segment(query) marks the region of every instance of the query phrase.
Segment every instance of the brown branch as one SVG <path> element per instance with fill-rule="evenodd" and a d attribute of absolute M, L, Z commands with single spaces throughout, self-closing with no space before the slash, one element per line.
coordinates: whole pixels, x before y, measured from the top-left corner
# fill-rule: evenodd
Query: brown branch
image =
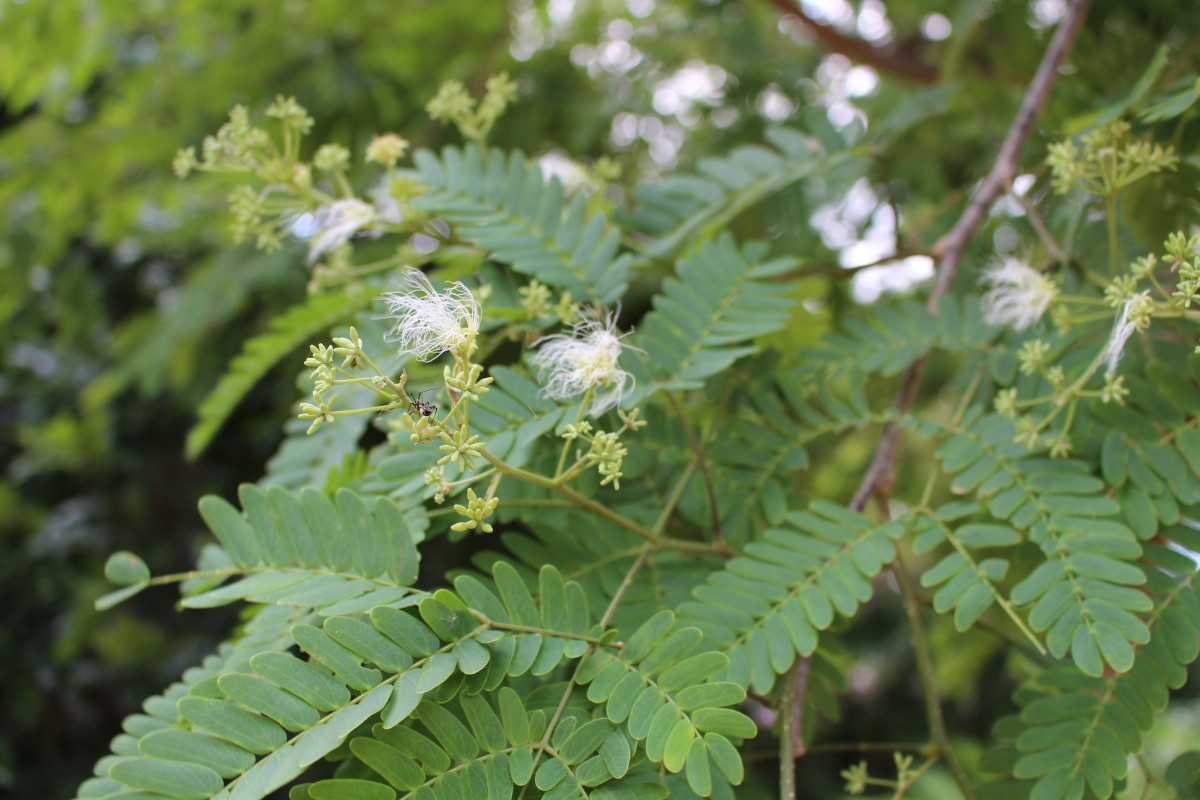
<path fill-rule="evenodd" d="M 1017 172 L 1020 153 L 1032 132 L 1035 120 L 1047 102 L 1058 72 L 1084 20 L 1090 0 L 1073 0 L 1046 51 L 992 167 L 952 230 L 940 239 L 932 250 L 940 263 L 928 301 L 928 309 L 936 315 L 939 298 L 950 288 L 966 246 L 983 222 L 996 199 L 1008 190 Z M 893 424 L 885 429 L 870 465 L 851 503 L 853 510 L 863 510 L 872 497 L 889 499 L 894 482 L 894 464 L 901 428 Z M 903 376 L 895 407 L 903 415 L 913 408 L 928 358 L 927 354 L 912 363 Z"/>
<path fill-rule="evenodd" d="M 804 756 L 807 750 L 803 735 L 803 707 L 805 700 L 812 656 L 803 656 L 789 675 L 789 679 L 793 679 L 795 687 L 791 707 L 788 711 L 792 716 L 791 733 L 791 744 L 793 756 L 797 758 Z"/>
<path fill-rule="evenodd" d="M 772 4 L 785 14 L 796 17 L 811 31 L 826 49 L 842 54 L 855 61 L 872 66 L 880 71 L 924 85 L 934 85 L 938 79 L 938 69 L 893 46 L 877 46 L 858 38 L 843 33 L 833 27 L 817 21 L 806 13 L 792 0 L 769 0 Z"/>

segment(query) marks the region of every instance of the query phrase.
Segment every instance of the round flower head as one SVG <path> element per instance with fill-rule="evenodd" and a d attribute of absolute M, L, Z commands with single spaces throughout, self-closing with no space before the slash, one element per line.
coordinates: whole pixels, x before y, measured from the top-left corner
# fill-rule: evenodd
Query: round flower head
<path fill-rule="evenodd" d="M 985 321 L 992 325 L 1006 325 L 1018 331 L 1027 329 L 1038 321 L 1057 297 L 1058 288 L 1055 282 L 1017 258 L 1007 257 L 985 271 L 981 280 L 993 287 L 981 298 Z"/>
<path fill-rule="evenodd" d="M 347 241 L 360 230 L 371 226 L 376 221 L 376 212 L 372 206 L 357 199 L 348 198 L 335 201 L 318 209 L 315 214 L 318 231 L 311 240 L 309 254 L 309 263 L 314 262 L 324 253 L 335 249 Z"/>
<path fill-rule="evenodd" d="M 539 371 L 539 379 L 544 382 L 543 395 L 554 400 L 565 400 L 582 394 L 588 390 L 606 390 L 601 394 L 594 394 L 589 413 L 595 417 L 618 405 L 627 389 L 632 389 L 635 383 L 633 376 L 620 368 L 618 361 L 623 348 L 630 347 L 621 341 L 623 335 L 617 335 L 615 315 L 607 312 L 602 320 L 598 314 L 592 313 L 570 327 L 569 332 L 540 338 L 534 345 L 540 350 L 530 361 Z"/>
<path fill-rule="evenodd" d="M 432 361 L 446 351 L 462 352 L 474 338 L 481 322 L 481 309 L 470 290 L 460 282 L 452 283 L 447 290 L 440 293 L 435 290 L 425 274 L 417 270 L 409 270 L 404 277 L 409 287 L 406 291 L 385 294 L 382 299 L 387 303 L 389 312 L 396 322 L 391 334 L 393 340 L 399 342 L 401 352 L 413 354 L 422 361 Z"/>

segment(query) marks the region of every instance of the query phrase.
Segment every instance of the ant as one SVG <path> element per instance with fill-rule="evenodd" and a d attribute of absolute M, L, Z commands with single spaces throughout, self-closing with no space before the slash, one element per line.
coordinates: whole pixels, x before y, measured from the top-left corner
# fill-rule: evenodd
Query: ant
<path fill-rule="evenodd" d="M 438 407 L 436 404 L 428 403 L 421 400 L 421 396 L 430 391 L 435 391 L 430 389 L 417 394 L 415 398 L 409 395 L 412 410 L 408 412 L 410 415 L 416 412 L 422 417 L 432 417 L 437 413 Z"/>

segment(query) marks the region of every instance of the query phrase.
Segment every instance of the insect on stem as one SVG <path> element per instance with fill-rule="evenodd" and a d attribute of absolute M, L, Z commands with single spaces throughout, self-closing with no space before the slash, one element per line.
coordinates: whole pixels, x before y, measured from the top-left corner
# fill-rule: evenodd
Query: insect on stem
<path fill-rule="evenodd" d="M 434 390 L 431 388 L 419 393 L 415 397 L 405 392 L 406 396 L 409 400 L 411 408 L 408 413 L 411 415 L 416 414 L 422 417 L 432 417 L 437 413 L 438 407 L 436 404 L 425 402 L 421 400 L 422 395 Z"/>

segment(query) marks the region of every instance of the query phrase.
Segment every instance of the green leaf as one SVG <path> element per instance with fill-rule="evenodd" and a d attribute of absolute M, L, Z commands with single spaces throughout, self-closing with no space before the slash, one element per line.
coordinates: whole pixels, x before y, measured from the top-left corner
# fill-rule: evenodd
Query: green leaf
<path fill-rule="evenodd" d="M 728 682 L 712 682 L 689 687 L 679 692 L 677 696 L 677 702 L 681 709 L 688 711 L 705 708 L 732 705 L 740 702 L 745 699 L 745 690 L 737 684 Z"/>
<path fill-rule="evenodd" d="M 710 732 L 704 734 L 704 740 L 711 760 L 730 783 L 734 785 L 740 784 L 744 777 L 744 768 L 738 751 L 723 735 Z"/>
<path fill-rule="evenodd" d="M 475 758 L 479 752 L 479 746 L 471 732 L 449 710 L 435 702 L 426 701 L 419 706 L 416 713 L 417 718 L 427 727 L 450 756 L 461 761 L 468 761 Z"/>
<path fill-rule="evenodd" d="M 808 509 L 787 515 L 788 527 L 768 529 L 758 541 L 748 544 L 742 555 L 727 562 L 724 569 L 713 572 L 704 583 L 692 591 L 698 602 L 680 607 L 686 621 L 694 625 L 731 660 L 725 677 L 759 691 L 770 691 L 776 675 L 788 670 L 799 654 L 811 654 L 817 646 L 817 632 L 832 625 L 835 610 L 849 616 L 872 594 L 871 579 L 895 556 L 892 540 L 906 530 L 900 519 L 877 527 L 863 516 L 829 503 L 813 502 Z"/>
<path fill-rule="evenodd" d="M 705 652 L 688 658 L 663 671 L 656 682 L 664 692 L 674 692 L 691 685 L 697 684 L 717 674 L 728 665 L 728 656 L 719 652 Z"/>
<path fill-rule="evenodd" d="M 509 613 L 513 623 L 529 627 L 537 628 L 541 625 L 540 615 L 528 589 L 514 568 L 506 562 L 498 561 L 493 568 L 493 577 L 502 600 Z"/>
<path fill-rule="evenodd" d="M 753 738 L 757 732 L 757 728 L 751 719 L 740 712 L 732 709 L 722 708 L 703 708 L 696 711 L 692 714 L 694 725 L 702 731 L 743 738 Z"/>
<path fill-rule="evenodd" d="M 465 714 L 472 733 L 481 747 L 488 753 L 496 753 L 505 749 L 506 742 L 504 729 L 499 718 L 486 699 L 480 696 L 462 695 L 459 700 Z"/>
<path fill-rule="evenodd" d="M 312 665 L 285 653 L 265 652 L 257 654 L 250 659 L 250 666 L 263 677 L 296 696 L 320 711 L 328 712 L 344 706 L 351 698 L 346 686 Z"/>
<path fill-rule="evenodd" d="M 385 743 L 369 737 L 356 737 L 350 741 L 350 748 L 356 757 L 395 787 L 404 790 L 410 790 L 419 787 L 424 781 L 424 774 L 416 762 L 397 749 Z"/>
<path fill-rule="evenodd" d="M 561 574 L 553 565 L 548 564 L 543 566 L 539 573 L 539 589 L 542 623 L 545 628 L 555 631 L 565 631 L 568 625 L 567 602 L 565 586 Z"/>
<path fill-rule="evenodd" d="M 1193 750 L 1179 754 L 1168 766 L 1165 773 L 1165 780 L 1183 797 L 1194 795 L 1200 778 L 1200 752 Z"/>
<path fill-rule="evenodd" d="M 178 704 L 180 713 L 197 726 L 219 737 L 227 740 L 255 754 L 265 754 L 278 749 L 287 740 L 287 736 L 277 724 L 260 716 L 215 699 L 191 696 L 180 699 Z"/>
<path fill-rule="evenodd" d="M 128 758 L 115 761 L 109 769 L 109 776 L 131 786 L 182 800 L 203 800 L 220 791 L 224 784 L 220 776 L 211 769 L 197 764 L 168 761 L 155 758 Z"/>
<path fill-rule="evenodd" d="M 662 763 L 668 771 L 676 773 L 682 771 L 686 763 L 690 747 L 697 735 L 696 727 L 687 719 L 682 719 L 676 723 L 667 737 L 662 756 Z"/>
<path fill-rule="evenodd" d="M 515 691 L 506 686 L 501 688 L 498 694 L 499 705 L 505 738 L 511 744 L 517 747 L 529 743 L 531 736 L 529 719 L 523 703 Z"/>
<path fill-rule="evenodd" d="M 421 669 L 421 673 L 416 687 L 417 693 L 426 694 L 441 685 L 456 671 L 457 661 L 453 655 L 446 653 L 440 653 L 431 657 Z"/>
<path fill-rule="evenodd" d="M 1014 775 L 1019 778 L 1032 778 L 1044 775 L 1057 769 L 1069 766 L 1075 753 L 1074 748 L 1068 745 L 1060 745 L 1023 756 L 1014 767 Z"/>
<path fill-rule="evenodd" d="M 137 555 L 127 551 L 119 551 L 109 556 L 105 564 L 104 573 L 107 580 L 114 584 L 124 586 L 142 583 L 148 580 L 152 576 L 148 567 Z"/>
<path fill-rule="evenodd" d="M 593 720 L 579 727 L 566 741 L 559 750 L 560 757 L 568 764 L 574 765 L 580 763 L 598 749 L 612 733 L 613 727 L 609 720 L 601 718 Z"/>
<path fill-rule="evenodd" d="M 426 774 L 435 775 L 448 771 L 452 763 L 451 759 L 441 747 L 429 738 L 409 727 L 402 726 L 390 729 L 374 728 L 372 731 L 375 737 L 411 757 L 421 764 Z"/>
<path fill-rule="evenodd" d="M 381 722 L 385 728 L 391 728 L 410 716 L 421 701 L 423 695 L 418 689 L 423 673 L 422 669 L 413 669 L 399 676 L 395 683 L 393 692 L 381 715 Z"/>
<path fill-rule="evenodd" d="M 342 778 L 318 781 L 312 784 L 308 789 L 309 797 L 313 800 L 396 800 L 396 792 L 384 784 L 366 780 Z"/>
<path fill-rule="evenodd" d="M 699 388 L 704 379 L 727 369 L 736 360 L 754 352 L 754 346 L 744 344 L 759 336 L 781 329 L 787 322 L 793 302 L 785 288 L 753 280 L 755 265 L 745 250 L 739 250 L 731 236 L 723 235 L 714 242 L 706 243 L 678 264 L 678 279 L 667 279 L 662 294 L 654 298 L 654 311 L 646 315 L 636 333 L 635 344 L 642 352 L 655 354 L 652 361 L 649 357 L 632 359 L 630 368 L 641 387 L 638 392 L 649 392 L 658 386 L 670 390 Z"/>
<path fill-rule="evenodd" d="M 147 756 L 170 761 L 200 764 L 211 769 L 224 779 L 232 778 L 249 768 L 255 762 L 252 754 L 234 744 L 190 731 L 175 729 L 163 729 L 150 732 L 138 740 L 138 749 Z"/>
<path fill-rule="evenodd" d="M 221 691 L 231 698 L 265 716 L 274 720 L 287 730 L 294 731 L 305 730 L 318 722 L 321 716 L 316 709 L 301 699 L 264 680 L 248 675 L 234 673 L 220 676 L 217 683 Z"/>
<path fill-rule="evenodd" d="M 381 674 L 378 670 L 361 667 L 361 657 L 339 644 L 321 629 L 305 624 L 293 626 L 291 633 L 297 644 L 315 660 L 329 669 L 353 689 L 364 691 L 377 685 L 381 679 Z"/>
<path fill-rule="evenodd" d="M 636 663 L 649 654 L 654 646 L 669 632 L 675 621 L 674 614 L 668 611 L 661 611 L 653 616 L 638 629 L 626 644 L 623 653 L 623 660 L 632 663 Z"/>
<path fill-rule="evenodd" d="M 535 784 L 539 789 L 546 791 L 555 787 L 568 776 L 568 767 L 560 760 L 552 758 L 543 761 L 536 773 L 534 779 Z"/>
<path fill-rule="evenodd" d="M 418 174 L 429 190 L 412 201 L 416 209 L 456 225 L 456 235 L 491 252 L 491 258 L 552 286 L 568 290 L 578 299 L 594 299 L 604 305 L 618 299 L 625 289 L 630 258 L 618 255 L 620 236 L 603 213 L 587 216 L 587 198 L 580 192 L 563 211 L 561 183 L 555 178 L 546 183 L 537 164 L 529 164 L 520 152 L 506 154 L 492 148 L 484 160 L 475 144 L 463 149 L 446 147 L 440 157 L 427 150 L 417 150 L 412 158 Z"/>
<path fill-rule="evenodd" d="M 379 666 L 385 671 L 391 673 L 401 672 L 413 663 L 413 658 L 409 653 L 383 634 L 375 627 L 355 618 L 344 616 L 333 616 L 326 619 L 322 626 L 325 632 L 341 645 Z"/>
<path fill-rule="evenodd" d="M 380 606 L 371 610 L 370 615 L 372 621 L 380 632 L 399 645 L 411 655 L 417 658 L 427 657 L 441 647 L 441 641 L 425 625 L 403 610 L 385 606 Z"/>
<path fill-rule="evenodd" d="M 713 788 L 709 756 L 703 739 L 697 737 L 692 741 L 688 751 L 686 762 L 686 775 L 688 783 L 692 790 L 702 797 L 710 796 Z"/>
<path fill-rule="evenodd" d="M 531 749 L 524 747 L 513 750 L 509 758 L 510 775 L 514 784 L 521 786 L 527 785 L 532 776 L 533 770 L 533 754 Z"/>
<path fill-rule="evenodd" d="M 452 649 L 452 654 L 456 660 L 460 671 L 466 675 L 474 675 L 487 666 L 490 659 L 490 651 L 478 642 L 472 639 L 468 639 L 458 642 Z"/>
<path fill-rule="evenodd" d="M 623 777 L 629 769 L 632 753 L 628 740 L 618 731 L 613 731 L 600 747 L 600 754 L 610 774 L 617 778 Z"/>

